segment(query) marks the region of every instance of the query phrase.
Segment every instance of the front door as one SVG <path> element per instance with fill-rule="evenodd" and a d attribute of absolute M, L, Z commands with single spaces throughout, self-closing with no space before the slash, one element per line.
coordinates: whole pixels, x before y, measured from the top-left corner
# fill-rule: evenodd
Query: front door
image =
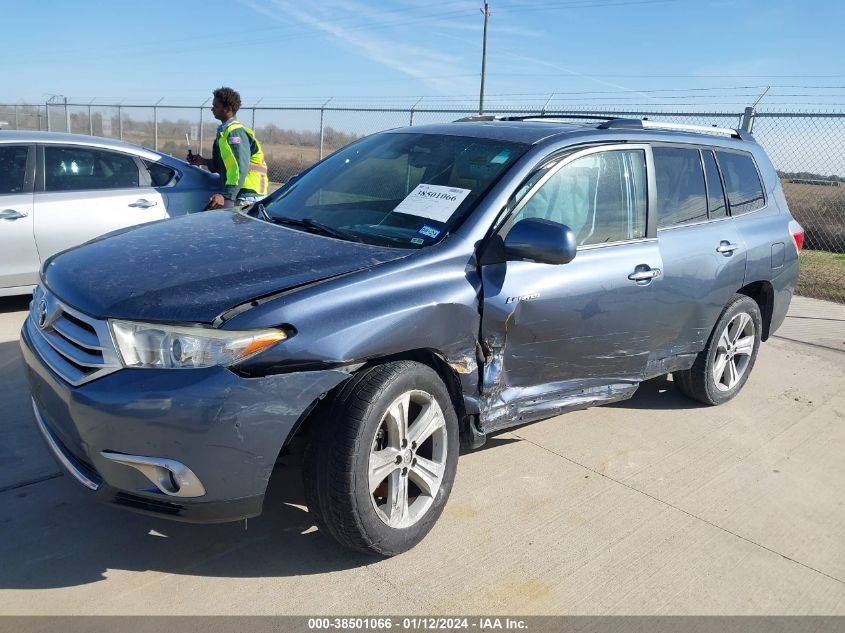
<path fill-rule="evenodd" d="M 18 290 L 37 283 L 40 264 L 33 233 L 33 190 L 34 146 L 24 145 L 0 144 L 0 296 L 7 294 L 17 294 Z"/>
<path fill-rule="evenodd" d="M 621 399 L 631 394 L 645 371 L 654 334 L 653 315 L 656 305 L 653 285 L 662 273 L 662 262 L 656 241 L 647 234 L 648 191 L 645 147 L 627 146 L 620 148 L 596 148 L 573 154 L 548 170 L 518 204 L 498 235 L 504 237 L 512 224 L 527 218 L 545 218 L 571 227 L 579 247 L 575 259 L 566 265 L 553 265 L 527 261 L 503 261 L 482 265 L 483 292 L 482 345 L 486 360 L 483 376 L 481 424 L 485 432 L 550 416 L 574 408 Z"/>
<path fill-rule="evenodd" d="M 98 236 L 118 229 L 161 219 L 167 217 L 162 194 L 142 180 L 138 162 L 134 156 L 119 152 L 81 145 L 43 145 L 43 185 L 35 195 L 36 218 L 34 230 L 40 256 L 43 260 L 55 253 L 80 244 Z"/>

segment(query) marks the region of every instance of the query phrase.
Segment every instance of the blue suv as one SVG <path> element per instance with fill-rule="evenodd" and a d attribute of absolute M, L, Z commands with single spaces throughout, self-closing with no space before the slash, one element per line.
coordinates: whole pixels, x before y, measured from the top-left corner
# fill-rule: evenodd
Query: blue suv
<path fill-rule="evenodd" d="M 243 213 L 210 212 L 124 230 L 56 255 L 45 263 L 21 337 L 37 424 L 52 452 L 72 477 L 103 500 L 136 511 L 193 522 L 233 521 L 260 514 L 269 478 L 280 453 L 296 436 L 307 440 L 302 469 L 308 505 L 321 529 L 346 546 L 382 555 L 395 555 L 419 543 L 440 515 L 452 488 L 460 447 L 479 447 L 490 433 L 574 410 L 630 398 L 643 380 L 670 373 L 681 392 L 707 405 L 717 405 L 737 395 L 752 370 L 760 343 L 782 324 L 793 293 L 804 231 L 790 215 L 776 171 L 760 146 L 746 132 L 623 119 L 577 124 L 541 117 L 479 119 L 388 131 L 364 138 L 334 153 Z"/>

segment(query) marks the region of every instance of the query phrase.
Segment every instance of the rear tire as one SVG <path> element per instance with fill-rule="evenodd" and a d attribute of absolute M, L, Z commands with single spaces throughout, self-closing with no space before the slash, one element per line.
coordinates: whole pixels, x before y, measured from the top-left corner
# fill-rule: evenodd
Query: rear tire
<path fill-rule="evenodd" d="M 706 347 L 698 355 L 691 369 L 673 372 L 673 380 L 682 394 L 709 405 L 718 405 L 735 397 L 745 384 L 755 363 L 761 340 L 762 326 L 762 317 L 757 303 L 748 296 L 738 294 L 733 296 L 724 309 L 711 334 Z"/>
<path fill-rule="evenodd" d="M 346 547 L 372 554 L 391 556 L 408 550 L 421 541 L 434 525 L 447 501 L 455 476 L 459 446 L 459 426 L 448 391 L 437 373 L 427 366 L 412 361 L 398 361 L 365 369 L 348 382 L 322 410 L 307 448 L 303 470 L 306 501 L 318 527 Z"/>

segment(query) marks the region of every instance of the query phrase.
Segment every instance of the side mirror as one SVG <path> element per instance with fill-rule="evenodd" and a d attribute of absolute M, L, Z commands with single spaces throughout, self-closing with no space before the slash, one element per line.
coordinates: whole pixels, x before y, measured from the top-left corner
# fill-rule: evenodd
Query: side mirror
<path fill-rule="evenodd" d="M 574 234 L 568 226 L 545 219 L 531 218 L 522 220 L 514 224 L 504 240 L 505 252 L 508 259 L 526 259 L 549 264 L 567 264 L 575 258 L 577 246 Z"/>

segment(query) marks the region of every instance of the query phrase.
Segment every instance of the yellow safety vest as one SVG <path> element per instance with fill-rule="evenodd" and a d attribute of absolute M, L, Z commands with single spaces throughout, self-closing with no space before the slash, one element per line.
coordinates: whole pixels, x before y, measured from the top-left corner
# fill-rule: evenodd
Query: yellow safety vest
<path fill-rule="evenodd" d="M 233 122 L 220 131 L 217 141 L 220 155 L 226 169 L 226 180 L 225 184 L 229 186 L 239 184 L 240 174 L 238 162 L 227 140 L 230 132 L 239 129 L 244 129 L 254 143 L 256 150 L 250 157 L 248 172 L 241 187 L 254 191 L 260 195 L 266 195 L 268 190 L 267 167 L 260 144 L 255 136 L 254 132 L 237 121 Z"/>

